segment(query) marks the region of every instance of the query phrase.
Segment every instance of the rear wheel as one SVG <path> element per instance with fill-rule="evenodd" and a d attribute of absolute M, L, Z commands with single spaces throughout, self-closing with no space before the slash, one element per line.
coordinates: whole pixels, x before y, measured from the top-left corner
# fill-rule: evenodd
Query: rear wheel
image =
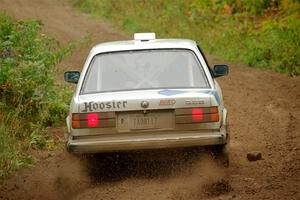
<path fill-rule="evenodd" d="M 230 159 L 230 137 L 228 127 L 227 125 L 226 130 L 226 143 L 224 144 L 212 146 L 212 148 L 210 148 L 212 154 L 214 158 L 220 166 L 227 167 L 225 168 L 229 167 Z"/>
<path fill-rule="evenodd" d="M 229 149 L 229 145 L 230 145 L 228 142 L 227 144 L 215 146 L 212 151 L 213 153 L 213 155 L 216 160 L 219 165 L 220 163 L 220 166 L 229 167 L 230 156 Z"/>
<path fill-rule="evenodd" d="M 229 167 L 230 159 L 230 132 L 228 124 L 228 122 L 226 119 L 226 143 L 221 145 L 215 146 L 213 150 L 214 156 L 217 161 L 220 165 L 220 166 Z"/>

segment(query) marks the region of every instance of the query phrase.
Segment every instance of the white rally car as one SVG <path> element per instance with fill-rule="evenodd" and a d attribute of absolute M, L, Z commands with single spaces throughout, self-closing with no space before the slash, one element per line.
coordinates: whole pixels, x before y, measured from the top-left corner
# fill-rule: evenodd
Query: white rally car
<path fill-rule="evenodd" d="M 134 40 L 110 42 L 97 45 L 93 48 L 88 56 L 82 72 L 72 71 L 65 72 L 64 77 L 67 82 L 77 83 L 77 88 L 71 101 L 70 112 L 66 120 L 68 132 L 67 137 L 67 147 L 70 152 L 79 153 L 91 153 L 180 147 L 199 146 L 212 146 L 220 152 L 224 152 L 226 145 L 229 141 L 229 136 L 226 123 L 227 111 L 224 105 L 221 90 L 215 78 L 228 74 L 228 67 L 224 65 L 217 65 L 210 69 L 200 49 L 194 41 L 185 39 L 156 39 L 155 33 L 135 33 Z"/>

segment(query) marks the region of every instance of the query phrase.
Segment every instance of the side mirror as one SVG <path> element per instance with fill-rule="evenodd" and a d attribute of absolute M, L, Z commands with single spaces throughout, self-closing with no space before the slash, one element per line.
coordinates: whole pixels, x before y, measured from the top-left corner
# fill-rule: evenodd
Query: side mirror
<path fill-rule="evenodd" d="M 64 79 L 66 82 L 73 83 L 77 84 L 79 80 L 80 76 L 80 72 L 78 71 L 68 71 L 64 73 Z"/>
<path fill-rule="evenodd" d="M 214 71 L 214 77 L 217 78 L 215 77 L 220 77 L 228 74 L 229 70 L 227 65 L 215 65 L 214 68 L 213 73 Z"/>

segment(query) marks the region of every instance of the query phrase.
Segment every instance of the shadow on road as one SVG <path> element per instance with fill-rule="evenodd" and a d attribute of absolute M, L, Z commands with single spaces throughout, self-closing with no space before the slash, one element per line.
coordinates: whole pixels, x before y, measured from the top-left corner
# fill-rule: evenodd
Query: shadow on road
<path fill-rule="evenodd" d="M 165 178 L 176 175 L 184 174 L 189 172 L 196 161 L 206 160 L 211 157 L 208 151 L 200 148 L 189 148 L 187 149 L 157 150 L 141 151 L 122 153 L 115 153 L 95 154 L 84 158 L 86 161 L 86 169 L 92 183 L 97 184 L 101 184 L 107 182 L 114 182 L 123 180 L 127 178 L 133 178 L 131 177 L 148 179 L 155 178 Z"/>

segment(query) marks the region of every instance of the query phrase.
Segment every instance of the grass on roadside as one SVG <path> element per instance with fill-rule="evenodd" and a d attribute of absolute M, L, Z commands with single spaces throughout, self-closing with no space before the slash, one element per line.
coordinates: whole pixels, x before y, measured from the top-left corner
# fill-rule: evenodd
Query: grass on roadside
<path fill-rule="evenodd" d="M 54 39 L 40 33 L 42 23 L 38 21 L 15 21 L 3 13 L 0 13 L 0 180 L 2 180 L 11 173 L 25 166 L 32 165 L 36 160 L 28 154 L 27 150 L 31 148 L 36 148 L 47 149 L 53 147 L 53 138 L 45 132 L 45 128 L 54 125 L 62 123 L 66 115 L 71 94 L 69 90 L 55 83 L 55 67 L 60 60 L 71 51 L 74 45 L 62 46 Z"/>
<path fill-rule="evenodd" d="M 180 0 L 142 0 L 138 1 L 132 0 L 70 0 L 74 5 L 78 7 L 83 11 L 91 14 L 97 17 L 105 18 L 123 28 L 129 33 L 138 32 L 155 32 L 161 37 L 181 37 L 195 39 L 205 51 L 218 57 L 236 62 L 241 62 L 252 67 L 264 68 L 268 68 L 278 72 L 287 73 L 294 75 L 300 74 L 300 2 L 296 0 L 247 0 L 243 1 L 235 0 L 220 0 L 216 1 L 204 0 L 188 0 L 184 1 Z"/>

